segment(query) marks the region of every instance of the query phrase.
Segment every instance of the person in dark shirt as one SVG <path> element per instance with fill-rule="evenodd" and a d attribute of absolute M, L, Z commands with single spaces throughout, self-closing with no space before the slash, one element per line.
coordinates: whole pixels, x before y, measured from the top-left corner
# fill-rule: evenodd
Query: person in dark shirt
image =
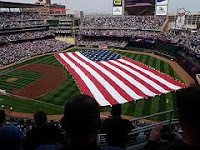
<path fill-rule="evenodd" d="M 100 116 L 100 112 L 98 104 L 95 99 L 94 99 L 89 96 L 81 94 L 74 97 L 67 101 L 66 106 L 65 104 L 64 116 L 61 122 L 62 126 L 65 130 L 66 132 L 66 136 L 65 134 L 66 139 L 63 146 L 57 145 L 42 145 L 35 150 L 121 150 L 120 148 L 112 147 L 102 147 L 98 146 L 97 141 L 97 135 L 99 132 L 101 123 Z"/>
<path fill-rule="evenodd" d="M 22 132 L 16 127 L 12 126 L 5 126 L 5 122 L 6 118 L 5 112 L 4 110 L 0 110 L 0 150 L 21 150 L 23 146 L 23 142 L 24 136 Z"/>
<path fill-rule="evenodd" d="M 162 136 L 162 132 L 163 126 L 159 126 L 152 130 L 151 133 L 149 141 L 144 147 L 144 150 L 200 150 L 200 121 L 198 120 L 199 116 L 200 106 L 200 87 L 192 87 L 194 88 L 190 88 L 183 90 L 177 92 L 177 99 L 178 115 L 180 126 L 182 127 L 183 131 L 183 132 L 182 136 L 176 133 L 171 133 L 170 137 L 174 137 L 173 140 L 169 140 L 172 142 L 167 142 L 169 144 L 165 144 L 167 139 L 164 140 Z"/>
<path fill-rule="evenodd" d="M 130 121 L 121 118 L 121 106 L 119 105 L 113 105 L 112 107 L 111 114 L 112 116 L 104 121 L 103 120 L 101 131 L 101 133 L 106 133 L 107 135 L 107 141 L 110 146 L 117 146 L 122 148 L 126 148 L 125 147 L 128 141 L 128 133 L 131 132 L 132 129 L 134 129 L 134 127 Z"/>
<path fill-rule="evenodd" d="M 35 126 L 30 130 L 27 132 L 26 136 L 25 145 L 25 149 L 30 150 L 31 150 L 35 149 L 38 145 L 45 144 L 53 144 L 58 143 L 62 140 L 62 136 L 60 130 L 53 125 L 47 123 L 47 117 L 45 113 L 41 111 L 39 111 L 34 114 L 34 116 Z"/>

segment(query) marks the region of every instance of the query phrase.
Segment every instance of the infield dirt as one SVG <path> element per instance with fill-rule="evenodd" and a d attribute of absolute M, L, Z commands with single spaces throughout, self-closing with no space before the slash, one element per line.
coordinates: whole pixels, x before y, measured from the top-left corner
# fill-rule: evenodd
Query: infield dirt
<path fill-rule="evenodd" d="M 19 96 L 25 97 L 31 99 L 37 99 L 44 95 L 61 86 L 62 83 L 66 81 L 67 76 L 65 71 L 61 68 L 56 66 L 47 65 L 35 64 L 31 64 L 19 68 L 16 70 L 22 70 L 36 72 L 43 74 L 45 76 L 24 87 L 13 91 L 12 94 Z"/>

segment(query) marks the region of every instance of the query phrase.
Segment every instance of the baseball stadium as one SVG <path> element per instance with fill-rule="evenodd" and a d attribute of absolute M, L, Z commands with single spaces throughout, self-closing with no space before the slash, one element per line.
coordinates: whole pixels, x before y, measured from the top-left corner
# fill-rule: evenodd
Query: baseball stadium
<path fill-rule="evenodd" d="M 150 131 L 158 125 L 163 125 L 168 126 L 170 132 L 172 131 L 183 132 L 178 120 L 179 116 L 177 104 L 179 97 L 177 93 L 182 92 L 188 89 L 198 89 L 200 82 L 200 14 L 193 14 L 189 11 L 183 8 L 179 8 L 176 13 L 172 14 L 168 13 L 169 0 L 113 0 L 112 14 L 87 14 L 83 11 L 69 14 L 66 6 L 61 4 L 54 4 L 49 0 L 40 0 L 34 3 L 10 2 L 0 1 L 0 106 L 0 110 L 4 112 L 7 120 L 5 124 L 17 126 L 26 138 L 26 133 L 34 127 L 36 112 L 44 113 L 47 118 L 46 120 L 62 130 L 62 122 L 60 121 L 70 105 L 71 100 L 75 97 L 82 95 L 86 95 L 95 100 L 100 111 L 100 115 L 102 120 L 110 117 L 113 113 L 115 106 L 119 106 L 122 118 L 130 121 L 134 128 L 129 131 L 127 143 L 121 148 L 132 149 L 142 149 L 151 137 Z M 101 146 L 113 145 L 109 143 L 109 133 L 102 132 L 98 134 L 98 144 Z M 0 142 L 2 138 L 0 125 Z M 199 108 L 196 106 L 192 107 L 191 108 Z"/>

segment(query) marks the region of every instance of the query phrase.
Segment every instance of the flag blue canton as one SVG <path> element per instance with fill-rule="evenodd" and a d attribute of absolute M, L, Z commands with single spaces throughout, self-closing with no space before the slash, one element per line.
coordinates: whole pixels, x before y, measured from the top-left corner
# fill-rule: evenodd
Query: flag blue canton
<path fill-rule="evenodd" d="M 103 61 L 114 60 L 122 58 L 122 56 L 116 53 L 110 51 L 104 50 L 84 50 L 80 52 L 80 53 L 89 59 L 93 61 Z"/>

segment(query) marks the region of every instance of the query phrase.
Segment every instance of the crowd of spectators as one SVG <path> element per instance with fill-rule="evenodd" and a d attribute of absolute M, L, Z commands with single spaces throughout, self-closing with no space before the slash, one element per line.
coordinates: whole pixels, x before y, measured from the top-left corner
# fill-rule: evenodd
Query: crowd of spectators
<path fill-rule="evenodd" d="M 0 29 L 4 29 L 9 28 L 7 29 L 12 28 L 20 28 L 31 27 L 40 26 L 44 26 L 45 24 L 46 23 L 42 20 L 34 20 L 36 21 L 32 20 L 28 20 L 30 21 L 12 21 L 0 22 L 1 23 L 0 25 Z"/>
<path fill-rule="evenodd" d="M 34 125 L 34 120 L 30 119 L 20 118 L 7 117 L 6 122 L 5 120 L 5 125 L 10 126 L 14 126 L 18 128 L 19 128 L 20 131 L 25 135 L 27 134 L 28 130 L 32 129 L 32 128 Z M 152 123 L 149 123 L 145 121 L 135 121 L 133 122 L 132 123 L 133 127 L 135 128 L 139 128 L 150 125 Z M 59 120 L 48 120 L 47 123 L 55 126 L 59 129 L 62 130 L 61 123 L 61 121 Z M 103 121 L 107 120 L 105 118 L 101 118 L 101 121 L 105 122 Z M 110 115 L 109 119 L 111 117 Z M 6 108 L 1 108 L 4 109 Z"/>
<path fill-rule="evenodd" d="M 81 25 L 82 28 L 107 28 L 105 29 L 112 28 L 123 28 L 142 29 L 149 29 L 160 30 L 160 29 L 164 23 L 166 18 L 162 16 L 125 16 L 121 17 L 117 16 L 86 16 L 83 21 Z"/>
<path fill-rule="evenodd" d="M 140 31 L 127 29 L 125 30 L 112 30 L 100 29 L 102 30 L 94 29 L 80 29 L 78 34 L 81 36 L 85 37 L 86 36 L 95 36 L 99 38 L 100 37 L 128 37 L 134 39 L 142 38 L 144 39 L 161 40 L 163 41 L 172 43 L 184 48 L 189 54 L 194 56 L 200 58 L 200 32 L 198 29 L 197 33 L 185 34 L 187 33 L 182 32 L 178 34 L 174 33 L 175 32 L 165 33 L 166 32 Z M 92 42 L 93 41 L 89 42 L 92 43 Z"/>
<path fill-rule="evenodd" d="M 91 40 L 93 39 L 88 38 L 90 39 L 80 39 L 77 43 L 78 46 L 101 46 L 112 47 L 125 48 L 128 43 L 129 42 L 125 40 L 113 39 L 96 39 L 98 38 Z"/>
<path fill-rule="evenodd" d="M 0 20 L 1 22 L 6 21 L 13 21 L 28 20 L 36 20 L 41 19 L 41 18 L 38 12 L 0 12 Z"/>
<path fill-rule="evenodd" d="M 85 36 L 100 36 L 115 37 L 132 37 L 132 35 L 137 31 L 133 30 L 122 30 L 124 29 L 120 30 L 121 29 L 117 30 L 113 30 L 109 29 L 111 30 L 107 29 L 108 30 L 104 29 L 100 30 L 90 29 L 79 29 L 78 35 Z"/>
<path fill-rule="evenodd" d="M 78 33 L 79 36 L 97 36 L 114 37 L 125 37 L 134 38 L 139 37 L 147 39 L 152 39 L 156 40 L 159 39 L 163 39 L 167 41 L 171 39 L 170 38 L 171 36 L 167 33 L 161 32 L 145 31 L 135 30 L 129 29 L 111 30 L 107 29 L 109 30 L 103 29 L 100 30 L 96 29 L 80 29 Z"/>
<path fill-rule="evenodd" d="M 12 117 L 8 118 L 4 121 L 4 125 L 5 127 L 9 127 L 9 130 L 18 130 L 14 132 L 18 134 L 14 136 L 19 136 L 24 138 L 23 146 L 24 144 L 25 149 L 29 150 L 33 150 L 34 149 L 41 144 L 50 144 L 48 143 L 54 144 L 54 142 L 60 143 L 64 141 L 65 130 L 63 128 L 63 124 L 64 124 L 63 120 L 59 120 L 55 121 L 55 120 L 48 121 L 45 113 L 41 111 L 39 111 L 34 114 L 34 120 L 29 119 L 25 119 L 13 118 Z M 101 125 L 99 129 L 101 134 L 107 133 L 107 137 L 106 140 L 108 144 L 108 145 L 118 147 L 124 148 L 128 141 L 128 133 L 132 131 L 133 129 L 138 128 L 145 126 L 150 125 L 149 123 L 137 121 L 133 122 L 121 118 L 121 106 L 119 105 L 114 105 L 116 106 L 112 106 L 111 114 L 112 115 L 107 118 L 101 118 Z M 2 145 L 6 146 L 7 142 L 6 142 L 2 144 L 0 140 L 0 145 L 1 147 Z M 4 110 L 0 110 L 0 118 L 3 112 L 4 115 Z M 2 138 L 1 130 L 1 126 L 0 129 L 0 139 Z M 141 142 L 141 135 L 138 135 Z M 83 96 L 87 98 L 89 97 L 87 96 Z M 10 136 L 12 135 L 8 135 L 6 136 Z M 20 141 L 17 142 L 21 143 Z M 79 99 L 82 100 L 84 99 Z"/>
<path fill-rule="evenodd" d="M 34 39 L 38 39 L 52 36 L 56 36 L 49 30 L 45 30 L 47 31 L 35 31 L 29 32 L 17 33 L 4 36 L 4 38 L 8 39 L 10 41 L 18 41 L 23 40 Z"/>
<path fill-rule="evenodd" d="M 58 52 L 66 49 L 70 46 L 66 43 L 61 41 L 59 41 L 52 39 L 44 39 L 42 40 L 38 40 L 14 44 L 4 45 L 0 47 L 0 67 L 8 65 L 12 63 L 30 58 L 34 56 L 35 56 L 52 52 Z"/>
<path fill-rule="evenodd" d="M 198 31 L 195 33 L 191 33 L 189 34 L 182 32 L 178 34 L 172 33 L 167 33 L 163 34 L 161 38 L 165 40 L 167 40 L 172 43 L 175 44 L 180 47 L 181 51 L 178 53 L 182 53 L 180 54 L 183 55 L 187 56 L 187 58 L 193 60 L 193 62 L 199 64 L 200 56 L 200 32 Z"/>
<path fill-rule="evenodd" d="M 35 149 L 38 145 L 50 142 L 62 142 L 64 139 L 65 132 L 63 128 L 63 121 L 58 120 L 54 120 L 48 121 L 45 113 L 41 111 L 39 111 L 34 114 L 34 120 L 28 119 L 23 119 L 10 117 L 5 120 L 4 125 L 4 126 L 13 128 L 13 131 L 17 129 L 18 134 L 20 133 L 21 137 L 25 137 L 24 142 L 25 149 L 31 150 Z M 133 129 L 138 128 L 145 126 L 150 125 L 149 123 L 137 121 L 133 122 L 121 118 L 121 106 L 119 105 L 115 105 L 114 107 L 113 105 L 111 112 L 111 116 L 108 117 L 110 118 L 101 118 L 101 122 L 102 122 L 101 126 L 100 131 L 101 134 L 107 133 L 107 142 L 109 145 L 121 147 L 123 148 L 128 141 L 128 133 L 132 131 Z M 0 116 L 4 113 L 3 110 L 0 110 Z M 138 138 L 140 142 L 142 138 L 139 134 Z M 1 129 L 0 127 L 0 140 L 1 138 Z M 113 124 L 115 124 L 115 128 L 113 128 Z M 1 143 L 0 141 L 0 146 L 2 146 Z M 124 129 L 120 131 L 120 129 Z"/>
<path fill-rule="evenodd" d="M 28 27 L 41 26 L 45 25 L 45 24 L 44 20 L 42 20 L 38 12 L 0 12 L 0 29 L 11 28 L 21 28 Z"/>
<path fill-rule="evenodd" d="M 26 135 L 27 131 L 31 129 L 32 129 L 32 128 L 34 125 L 34 120 L 30 119 L 18 118 L 9 117 L 8 119 L 7 117 L 5 124 L 9 126 L 13 126 L 18 127 L 23 134 Z M 47 121 L 47 123 L 55 126 L 60 129 L 61 129 L 61 125 L 59 120 L 51 120 Z"/>
<path fill-rule="evenodd" d="M 136 127 L 130 121 L 121 118 L 121 106 L 119 105 L 112 106 L 111 116 L 102 121 L 100 117 L 100 110 L 98 104 L 95 99 L 94 99 L 89 96 L 81 94 L 69 99 L 65 105 L 63 117 L 60 122 L 47 121 L 47 117 L 45 113 L 41 111 L 36 112 L 34 115 L 34 121 L 22 119 L 14 119 L 6 120 L 5 110 L 0 110 L 0 146 L 2 150 L 19 150 L 23 149 L 28 150 L 85 150 L 121 150 L 126 149 L 129 137 L 128 134 Z M 144 142 L 143 139 L 149 138 L 148 143 L 144 146 L 144 150 L 199 150 L 200 146 L 200 130 L 199 121 L 197 120 L 198 116 L 199 107 L 197 98 L 200 96 L 200 87 L 195 87 L 186 89 L 177 92 L 177 105 L 179 113 L 178 114 L 179 122 L 180 126 L 178 126 L 172 130 L 169 126 L 159 125 L 149 133 L 143 131 L 139 132 L 136 138 L 139 141 Z M 105 133 L 107 137 L 106 139 L 107 143 L 107 146 L 98 145 L 98 133 Z M 19 129 L 24 129 L 23 132 Z M 15 124 L 12 122 L 18 122 Z"/>
<path fill-rule="evenodd" d="M 0 35 L 0 44 L 6 43 L 7 41 L 6 37 L 4 35 Z"/>

